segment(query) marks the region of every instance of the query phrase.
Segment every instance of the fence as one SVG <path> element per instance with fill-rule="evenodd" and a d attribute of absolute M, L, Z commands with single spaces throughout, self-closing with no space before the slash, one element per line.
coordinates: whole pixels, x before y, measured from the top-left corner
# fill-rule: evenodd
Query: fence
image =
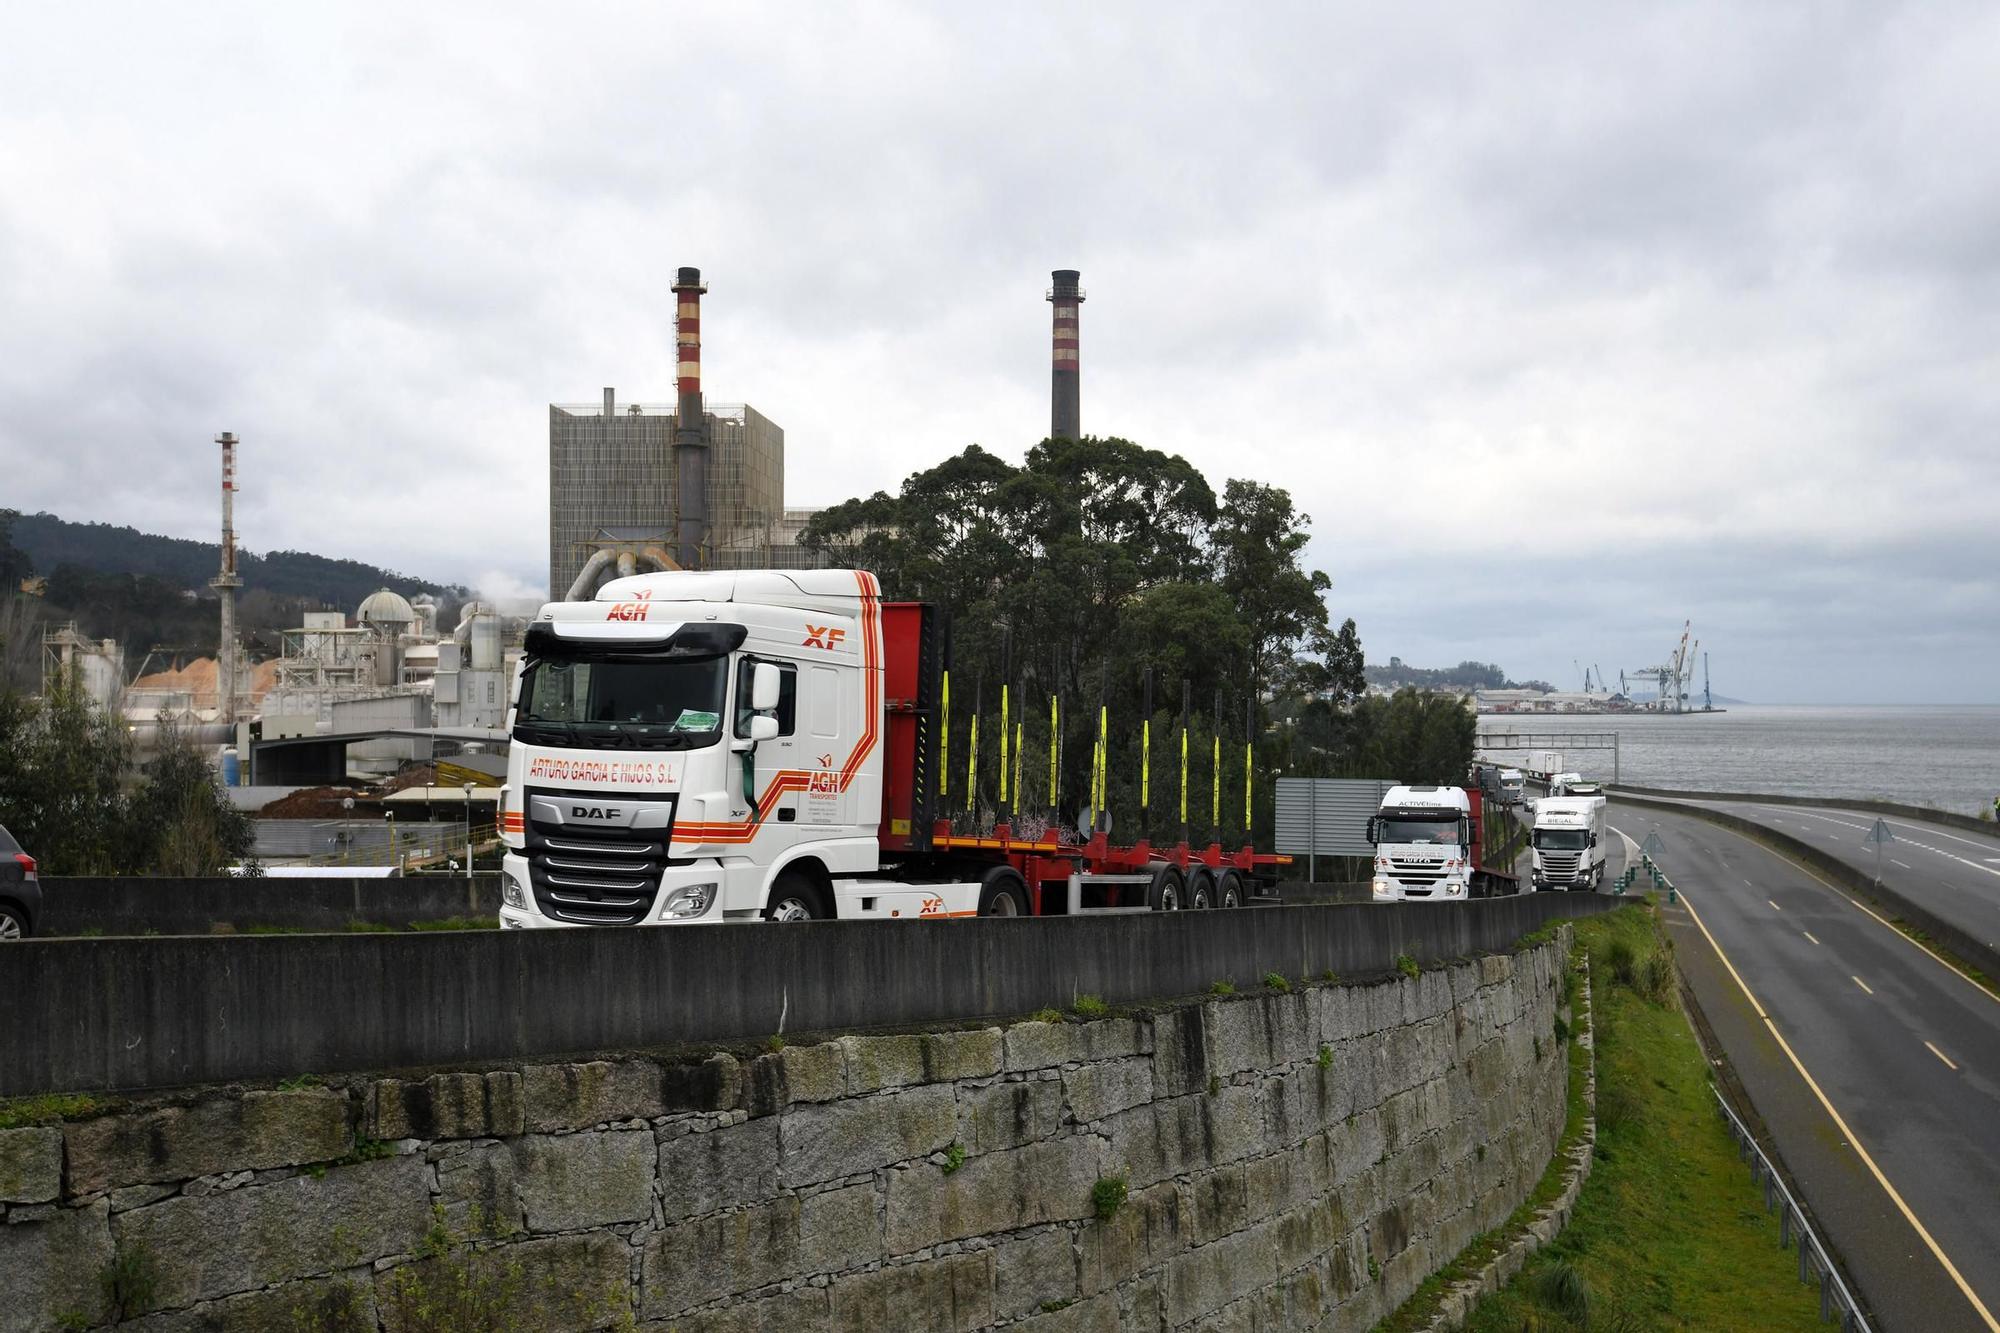
<path fill-rule="evenodd" d="M 0 1098 L 54 1091 L 156 1087 L 680 1044 L 762 1040 L 772 1034 L 955 1022 L 1031 1012 L 1090 994 L 1117 1006 L 1202 992 L 1224 978 L 1247 988 L 1265 975 L 1362 977 L 1393 972 L 1402 957 L 1428 963 L 1500 951 L 1549 922 L 1616 909 L 1617 900 L 1599 895 L 1537 894 L 1475 902 L 1283 907 L 1070 918 L 983 918 L 946 922 L 825 921 L 808 924 L 36 940 L 0 948 L 0 994 L 9 997 L 9 1039 L 0 1045 Z"/>
<path fill-rule="evenodd" d="M 494 824 L 443 821 L 403 823 L 354 820 L 267 820 L 255 821 L 255 853 L 261 861 L 320 866 L 398 866 L 409 872 L 466 864 L 468 842 L 475 852 L 488 851 L 497 836 Z"/>
<path fill-rule="evenodd" d="M 1870 1328 L 1857 1300 L 1845 1284 L 1805 1214 L 1743 1121 L 1739 1118 L 1718 1089 L 1713 1089 L 1720 1110 L 1738 1146 L 1740 1158 L 1750 1164 L 1753 1178 L 1762 1186 L 1766 1211 L 1779 1210 L 1780 1247 L 1790 1247 L 1796 1230 L 1799 1279 L 1804 1284 L 1818 1283 L 1820 1295 L 1820 1316 L 1823 1321 L 1838 1316 L 1844 1333 L 1870 1333 Z"/>

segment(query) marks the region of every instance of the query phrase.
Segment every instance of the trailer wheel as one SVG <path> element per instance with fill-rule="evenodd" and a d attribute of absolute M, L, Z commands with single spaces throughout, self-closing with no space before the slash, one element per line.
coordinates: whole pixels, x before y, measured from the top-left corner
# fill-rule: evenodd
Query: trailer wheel
<path fill-rule="evenodd" d="M 989 869 L 983 877 L 978 912 L 982 916 L 1019 916 L 1027 913 L 1027 892 L 1025 882 L 1021 875 L 1011 867 L 1002 865 Z"/>
<path fill-rule="evenodd" d="M 1225 909 L 1242 907 L 1245 901 L 1241 876 L 1233 868 L 1223 872 L 1219 878 L 1215 892 L 1217 905 Z"/>
<path fill-rule="evenodd" d="M 1215 906 L 1214 881 L 1212 873 L 1204 867 L 1198 867 L 1186 872 L 1186 906 L 1192 910 L 1206 910 Z"/>
<path fill-rule="evenodd" d="M 1178 911 L 1186 906 L 1185 893 L 1186 888 L 1184 876 L 1177 867 L 1163 863 L 1156 870 L 1147 891 L 1147 904 L 1154 911 Z"/>
<path fill-rule="evenodd" d="M 763 915 L 766 920 L 778 922 L 793 922 L 828 918 L 832 915 L 818 886 L 807 876 L 795 871 L 787 871 L 780 874 L 773 886 Z"/>

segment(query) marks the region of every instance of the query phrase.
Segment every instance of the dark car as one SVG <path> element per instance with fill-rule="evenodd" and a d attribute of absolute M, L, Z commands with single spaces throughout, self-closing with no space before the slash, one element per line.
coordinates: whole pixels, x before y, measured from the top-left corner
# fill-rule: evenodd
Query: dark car
<path fill-rule="evenodd" d="M 42 903 L 42 898 L 35 859 L 25 851 L 4 826 L 0 826 L 0 943 L 33 936 Z"/>

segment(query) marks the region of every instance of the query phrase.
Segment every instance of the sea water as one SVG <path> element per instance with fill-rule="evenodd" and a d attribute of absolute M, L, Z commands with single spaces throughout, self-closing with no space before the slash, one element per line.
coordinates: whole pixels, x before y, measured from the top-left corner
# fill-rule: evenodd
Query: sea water
<path fill-rule="evenodd" d="M 1545 748 L 1561 752 L 1566 768 L 1603 781 L 1613 778 L 1613 751 L 1579 748 L 1585 734 L 1616 733 L 1618 778 L 1628 784 L 1676 789 L 1882 799 L 1968 814 L 1990 811 L 2000 788 L 2000 706 L 1732 706 L 1726 713 L 1480 716 L 1481 734 L 1508 732 L 1552 736 Z M 1519 762 L 1521 754 L 1495 752 L 1492 757 Z"/>

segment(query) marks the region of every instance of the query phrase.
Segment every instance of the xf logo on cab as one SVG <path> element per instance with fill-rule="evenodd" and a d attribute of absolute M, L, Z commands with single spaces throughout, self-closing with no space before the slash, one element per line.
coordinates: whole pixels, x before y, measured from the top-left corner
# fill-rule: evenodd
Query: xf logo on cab
<path fill-rule="evenodd" d="M 845 638 L 846 629 L 838 627 L 818 627 L 807 624 L 803 646 L 830 650 L 839 646 Z"/>

